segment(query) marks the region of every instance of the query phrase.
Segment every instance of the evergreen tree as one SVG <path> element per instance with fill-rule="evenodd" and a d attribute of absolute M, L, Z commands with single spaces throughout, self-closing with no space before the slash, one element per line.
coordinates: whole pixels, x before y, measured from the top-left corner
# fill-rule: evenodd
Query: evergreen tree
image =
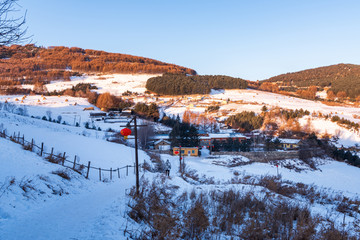
<path fill-rule="evenodd" d="M 195 147 L 199 146 L 199 140 L 197 128 L 187 123 L 183 123 L 179 121 L 179 116 L 176 121 L 170 134 L 171 146 L 173 147 L 177 146 L 190 147 Z"/>
<path fill-rule="evenodd" d="M 216 152 L 220 151 L 221 144 L 215 139 L 213 142 L 213 144 L 212 151 Z"/>

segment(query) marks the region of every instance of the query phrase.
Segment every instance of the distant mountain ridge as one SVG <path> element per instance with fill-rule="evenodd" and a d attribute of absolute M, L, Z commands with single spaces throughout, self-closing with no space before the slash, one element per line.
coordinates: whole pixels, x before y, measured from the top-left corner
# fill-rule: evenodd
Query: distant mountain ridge
<path fill-rule="evenodd" d="M 79 75 L 83 73 L 105 73 L 109 74 L 114 73 L 139 74 L 179 73 L 192 75 L 196 75 L 196 71 L 192 69 L 171 64 L 148 58 L 116 53 L 73 47 L 58 46 L 45 48 L 36 46 L 32 44 L 23 46 L 19 45 L 5 46 L 0 46 L 0 82 L 3 86 L 4 81 L 9 81 L 9 85 L 18 82 L 22 83 L 47 82 L 53 80 L 69 80 L 69 77 Z"/>
<path fill-rule="evenodd" d="M 348 64 L 336 64 L 338 65 L 333 65 L 321 67 L 290 73 L 283 74 L 269 78 L 260 82 L 269 82 L 278 83 L 279 86 L 285 90 L 288 88 L 302 88 L 312 86 L 318 86 L 322 88 L 329 87 L 332 91 L 336 93 L 340 91 L 345 91 L 349 97 L 355 98 L 360 95 L 360 65 Z"/>

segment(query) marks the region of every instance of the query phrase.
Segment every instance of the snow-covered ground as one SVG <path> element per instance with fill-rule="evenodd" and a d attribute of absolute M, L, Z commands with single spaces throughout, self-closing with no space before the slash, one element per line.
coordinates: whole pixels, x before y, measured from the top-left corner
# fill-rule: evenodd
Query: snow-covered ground
<path fill-rule="evenodd" d="M 337 138 L 338 138 L 336 145 L 340 147 L 342 146 L 345 147 L 349 147 L 360 144 L 360 133 L 355 131 L 351 129 L 347 129 L 338 125 L 338 124 L 329 120 L 330 119 L 326 120 L 321 118 L 314 118 L 310 116 L 306 116 L 302 118 L 299 121 L 301 125 L 305 125 L 308 123 L 308 119 L 310 119 L 311 126 L 312 130 L 321 134 L 328 134 Z"/>
<path fill-rule="evenodd" d="M 243 101 L 249 103 L 254 103 L 259 104 L 259 112 L 263 105 L 274 107 L 279 107 L 287 109 L 302 109 L 310 111 L 310 113 L 315 112 L 320 112 L 324 114 L 328 114 L 337 115 L 345 118 L 355 122 L 359 122 L 359 119 L 354 118 L 353 114 L 359 114 L 360 109 L 355 107 L 333 106 L 329 106 L 324 104 L 319 101 L 314 101 L 297 98 L 273 93 L 256 90 L 245 89 L 243 90 L 232 90 L 216 91 L 210 95 L 210 99 L 218 99 L 225 100 L 229 99 L 232 101 Z M 241 108 L 241 105 L 238 106 Z"/>
<path fill-rule="evenodd" d="M 20 145 L 0 138 L 0 239 L 124 239 L 124 228 L 132 224 L 126 215 L 128 198 L 126 194 L 135 182 L 132 169 L 128 177 L 122 171 L 120 180 L 115 176 L 111 182 L 107 172 L 102 172 L 102 183 L 98 179 L 99 173 L 95 170 L 90 171 L 90 179 L 86 179 L 78 174 L 59 165 L 50 163 L 34 153 L 23 150 Z M 77 155 L 79 163 L 86 165 L 89 160 L 92 166 L 104 168 L 115 168 L 134 164 L 134 148 L 106 141 L 107 134 L 104 130 L 108 128 L 119 130 L 122 123 L 107 123 L 89 120 L 89 112 L 83 108 L 94 107 L 95 113 L 100 111 L 84 99 L 64 96 L 56 97 L 27 96 L 21 104 L 22 96 L 0 96 L 0 102 L 15 103 L 25 117 L 0 109 L 0 130 L 6 129 L 8 134 L 19 133 L 24 134 L 26 140 L 34 139 L 36 144 L 44 142 L 47 152 L 53 147 L 56 154 L 65 152 L 70 161 Z M 232 189 L 252 191 L 259 196 L 267 190 L 262 187 L 236 183 L 232 183 L 233 178 L 245 176 L 260 177 L 265 175 L 277 176 L 277 168 L 272 163 L 251 163 L 246 157 L 220 156 L 214 157 L 203 151 L 202 157 L 184 157 L 188 171 L 193 171 L 201 180 L 212 179 L 210 183 L 185 181 L 178 172 L 179 166 L 179 157 L 164 154 L 160 156 L 164 160 L 169 159 L 172 164 L 169 183 L 178 186 L 180 191 L 226 189 Z M 239 112 L 246 110 L 260 112 L 263 105 L 306 110 L 338 115 L 357 122 L 353 115 L 359 113 L 358 108 L 346 107 L 331 107 L 320 103 L 254 90 L 228 90 L 213 92 L 200 101 L 198 106 L 185 106 L 179 101 L 163 110 L 169 115 L 181 114 L 187 109 L 200 113 L 205 111 L 206 107 L 200 105 L 217 101 L 221 106 L 220 110 Z M 360 173 L 360 169 L 331 159 L 318 160 L 317 171 L 305 167 L 300 173 L 280 165 L 278 170 L 283 180 L 312 185 L 317 188 L 349 197 L 360 197 L 360 189 L 356 181 Z M 67 82 L 52 83 L 46 87 L 50 90 L 58 90 L 67 88 L 80 82 L 95 83 L 99 88 L 98 92 L 108 91 L 116 95 L 128 90 L 143 93 L 146 80 L 146 75 L 124 77 L 115 75 L 103 80 L 96 76 L 92 76 Z M 339 136 L 339 144 L 350 146 L 360 141 L 359 136 L 354 132 L 347 130 L 328 120 L 314 118 L 311 122 L 313 128 L 322 133 L 327 133 Z M 315 204 L 310 206 L 313 213 L 326 214 L 333 211 L 334 205 L 320 206 Z M 162 173 L 142 172 L 140 173 L 150 180 L 165 175 Z M 59 115 L 66 125 L 40 120 L 44 116 L 57 120 Z M 140 164 L 151 159 L 144 151 L 139 151 Z M 67 172 L 71 178 L 70 181 L 54 174 L 57 170 Z M 84 122 L 89 122 L 102 130 L 98 131 L 84 128 Z M 287 164 L 300 164 L 298 159 L 288 159 Z M 233 161 L 242 161 L 241 166 L 229 167 Z M 309 117 L 303 117 L 299 122 L 304 125 Z M 80 127 L 74 127 L 75 123 L 80 123 Z M 342 214 L 335 217 L 342 220 Z M 222 103 L 230 99 L 230 104 Z M 134 225 L 133 229 L 142 228 Z"/>
<path fill-rule="evenodd" d="M 13 114 L 0 111 L 1 124 L 8 134 L 18 133 L 19 131 L 22 137 L 24 134 L 26 140 L 30 142 L 32 138 L 39 147 L 43 141 L 45 147 L 45 151 L 50 152 L 51 148 L 54 148 L 54 154 L 66 152 L 66 156 L 71 160 L 73 160 L 76 154 L 80 164 L 87 164 L 88 161 L 91 161 L 92 166 L 109 169 L 110 168 L 114 169 L 128 165 L 134 165 L 134 150 L 133 148 L 105 141 L 104 137 L 105 133 L 102 131 L 89 130 L 82 127 L 74 127 L 27 117 L 20 116 Z M 144 152 L 140 151 L 139 154 L 139 159 L 143 161 L 149 157 Z"/>
<path fill-rule="evenodd" d="M 339 162 L 329 159 L 325 160 L 318 160 L 322 164 L 318 165 L 318 170 L 306 169 L 300 172 L 284 167 L 281 163 L 284 161 L 279 161 L 279 173 L 284 180 L 289 180 L 295 182 L 299 182 L 333 190 L 352 197 L 356 196 L 360 197 L 360 186 L 354 183 L 354 179 L 357 179 L 360 173 L 360 168 L 354 167 L 345 163 Z M 268 175 L 273 176 L 277 176 L 277 170 L 275 164 L 263 163 L 253 163 L 235 167 L 229 167 L 216 164 L 219 160 L 224 161 L 230 161 L 234 158 L 243 158 L 243 161 L 246 162 L 246 158 L 239 156 L 220 156 L 222 155 L 214 157 L 185 157 L 185 162 L 187 167 L 196 171 L 200 178 L 213 178 L 215 182 L 222 183 L 231 181 L 235 174 L 257 176 L 263 176 Z M 170 159 L 175 167 L 175 173 L 178 169 L 179 157 L 167 155 L 161 155 L 165 159 Z M 289 160 L 290 164 L 296 164 L 296 159 L 292 160 Z"/>
<path fill-rule="evenodd" d="M 127 178 L 123 173 L 120 179 L 115 177 L 113 181 L 105 182 L 99 182 L 97 172 L 91 172 L 89 181 L 76 173 L 65 169 L 61 166 L 48 162 L 34 153 L 23 150 L 21 146 L 10 141 L 0 138 L 0 236 L 4 239 L 124 239 L 124 228 L 142 229 L 129 220 L 126 215 L 128 198 L 125 193 L 134 185 L 134 176 L 132 170 Z M 71 157 L 76 154 L 80 157 L 80 161 L 91 161 L 94 166 L 106 168 L 114 168 L 133 163 L 134 149 L 120 144 L 114 144 L 103 139 L 102 132 L 90 130 L 84 128 L 58 124 L 1 111 L 0 116 L 1 127 L 11 132 L 20 132 L 25 134 L 25 138 L 34 138 L 36 143 L 43 141 L 48 146 L 54 147 L 56 151 L 65 152 Z M 169 184 L 179 186 L 180 191 L 190 191 L 194 189 L 207 191 L 217 189 L 234 189 L 252 191 L 259 196 L 263 194 L 264 188 L 257 186 L 249 186 L 245 184 L 231 184 L 231 180 L 235 177 L 248 175 L 257 177 L 265 175 L 277 175 L 276 168 L 273 164 L 265 163 L 250 163 L 248 159 L 240 157 L 244 165 L 235 167 L 228 167 L 226 162 L 233 162 L 235 157 L 231 156 L 224 156 L 212 157 L 204 150 L 202 157 L 184 157 L 188 171 L 194 170 L 200 179 L 212 179 L 213 183 L 202 184 L 185 181 L 178 172 L 179 166 L 179 157 L 161 154 L 163 160 L 169 159 L 173 165 L 170 174 Z M 284 180 L 289 180 L 313 185 L 319 188 L 324 188 L 330 192 L 334 191 L 349 197 L 355 197 L 360 195 L 358 184 L 354 181 L 360 173 L 360 169 L 346 164 L 329 160 L 319 162 L 318 170 L 305 169 L 299 173 L 280 166 L 279 172 Z M 332 206 L 319 206 L 315 204 L 312 208 L 314 213 L 326 213 Z M 153 173 L 141 171 L 142 175 L 149 179 L 159 178 L 164 173 Z M 70 181 L 52 173 L 59 170 L 69 171 Z M 140 150 L 140 162 L 150 161 L 148 156 Z M 27 192 L 22 189 L 23 184 L 28 188 Z"/>
<path fill-rule="evenodd" d="M 59 91 L 67 89 L 80 83 L 86 83 L 91 84 L 98 87 L 96 92 L 101 93 L 109 92 L 114 95 L 121 96 L 123 92 L 129 91 L 134 92 L 140 93 L 144 93 L 146 90 L 145 86 L 146 82 L 149 78 L 158 76 L 160 75 L 140 74 L 114 74 L 110 75 L 85 75 L 81 77 L 71 77 L 71 81 L 55 81 L 49 84 L 45 85 L 48 91 Z M 33 89 L 33 85 L 23 85 L 23 88 Z"/>
<path fill-rule="evenodd" d="M 120 228 L 126 225 L 125 211 L 126 193 L 135 181 L 132 172 L 127 178 L 123 177 L 119 180 L 107 183 L 100 182 L 96 180 L 88 180 L 76 173 L 59 165 L 49 163 L 34 153 L 22 150 L 20 145 L 1 138 L 0 140 L 0 239 L 77 239 L 121 239 L 123 236 Z M 55 174 L 56 170 L 67 172 L 71 179 L 67 180 Z"/>

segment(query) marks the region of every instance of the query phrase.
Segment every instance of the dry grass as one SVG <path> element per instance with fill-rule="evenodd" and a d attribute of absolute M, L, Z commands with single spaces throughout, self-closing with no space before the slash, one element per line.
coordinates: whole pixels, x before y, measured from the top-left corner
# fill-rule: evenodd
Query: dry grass
<path fill-rule="evenodd" d="M 129 210 L 128 215 L 132 220 L 146 225 L 137 233 L 132 233 L 132 237 L 138 239 L 221 239 L 225 238 L 240 239 L 357 239 L 351 235 L 347 228 L 339 229 L 331 220 L 312 215 L 310 209 L 290 201 L 286 198 L 280 198 L 275 195 L 267 194 L 263 196 L 254 195 L 252 191 L 222 190 L 212 190 L 204 192 L 200 189 L 193 189 L 190 193 L 186 192 L 176 194 L 177 190 L 163 179 L 159 183 L 158 179 L 151 183 L 142 181 L 140 194 L 136 196 L 134 188 L 131 194 L 132 198 L 129 203 Z M 266 186 L 275 191 L 290 196 L 296 194 L 316 194 L 313 190 L 308 191 L 306 185 L 298 185 L 299 191 L 294 187 L 285 188 L 277 178 L 266 177 L 261 180 L 261 184 Z"/>
<path fill-rule="evenodd" d="M 58 170 L 54 171 L 51 173 L 59 176 L 64 179 L 69 180 L 71 180 L 71 177 L 69 173 L 65 170 Z"/>

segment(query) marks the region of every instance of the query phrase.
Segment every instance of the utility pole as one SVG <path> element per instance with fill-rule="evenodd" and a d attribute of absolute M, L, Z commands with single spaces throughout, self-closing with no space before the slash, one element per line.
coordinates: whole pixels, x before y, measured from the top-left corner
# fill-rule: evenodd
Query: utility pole
<path fill-rule="evenodd" d="M 181 149 L 181 145 L 179 148 L 179 163 L 180 161 L 179 170 L 181 174 L 182 167 L 181 164 L 182 166 L 181 159 L 182 161 L 182 156 L 181 152 L 182 154 Z"/>
<path fill-rule="evenodd" d="M 130 124 L 133 120 L 134 122 L 134 128 L 135 146 L 135 165 L 136 183 L 136 193 L 138 196 L 139 192 L 139 188 L 140 186 L 139 179 L 139 169 L 138 152 L 138 135 L 137 128 L 139 127 L 143 127 L 148 125 L 138 125 L 137 122 L 137 116 L 135 115 L 127 124 L 126 126 L 119 126 L 122 127 L 130 127 Z"/>
<path fill-rule="evenodd" d="M 135 157 L 136 179 L 136 193 L 138 196 L 139 192 L 139 172 L 138 155 L 138 142 L 137 129 L 137 125 L 136 114 L 133 119 L 134 120 L 134 124 L 135 130 L 134 128 L 135 140 Z"/>

